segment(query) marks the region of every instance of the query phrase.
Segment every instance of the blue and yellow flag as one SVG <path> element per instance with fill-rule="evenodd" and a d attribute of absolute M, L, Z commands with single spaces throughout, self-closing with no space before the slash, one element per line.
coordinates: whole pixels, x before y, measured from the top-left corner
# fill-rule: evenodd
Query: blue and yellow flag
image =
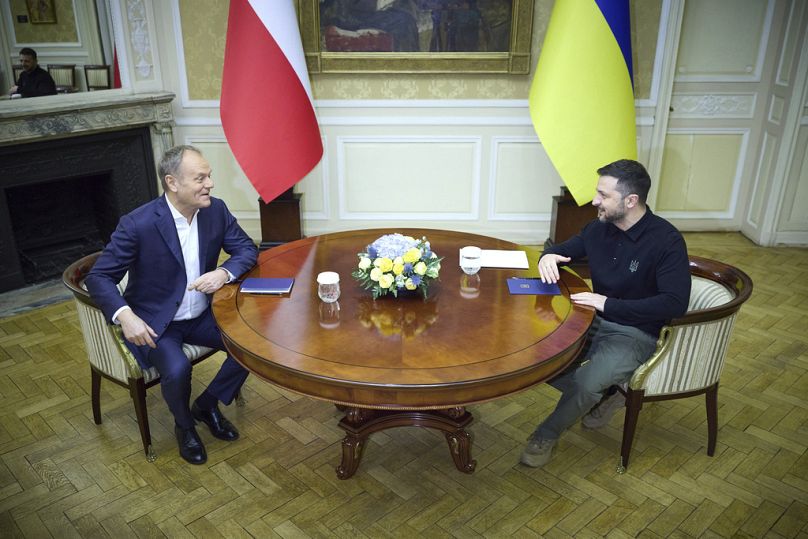
<path fill-rule="evenodd" d="M 621 158 L 636 159 L 637 153 L 630 31 L 629 0 L 556 0 L 530 91 L 529 101 L 530 113 L 536 132 L 550 159 L 578 204 L 583 205 L 593 199 L 597 182 L 596 169 Z"/>

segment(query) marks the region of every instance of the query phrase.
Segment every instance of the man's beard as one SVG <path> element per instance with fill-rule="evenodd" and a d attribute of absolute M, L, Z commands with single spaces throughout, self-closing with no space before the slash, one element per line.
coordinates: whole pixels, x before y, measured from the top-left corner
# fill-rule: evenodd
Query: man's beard
<path fill-rule="evenodd" d="M 598 219 L 603 223 L 614 223 L 621 220 L 625 217 L 626 213 L 626 208 L 621 206 L 617 208 L 613 211 L 609 213 L 605 210 L 598 209 Z"/>

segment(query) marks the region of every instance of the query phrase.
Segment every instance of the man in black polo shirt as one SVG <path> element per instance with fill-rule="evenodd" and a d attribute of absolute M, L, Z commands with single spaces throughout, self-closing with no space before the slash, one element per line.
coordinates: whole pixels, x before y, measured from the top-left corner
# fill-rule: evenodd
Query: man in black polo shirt
<path fill-rule="evenodd" d="M 637 367 L 653 354 L 661 327 L 671 319 L 683 315 L 687 309 L 691 283 L 686 245 L 680 233 L 667 221 L 653 214 L 645 204 L 651 181 L 646 169 L 636 161 L 620 160 L 598 169 L 599 179 L 593 205 L 598 208 L 598 218 L 586 225 L 578 235 L 545 251 L 538 264 L 541 281 L 555 283 L 559 278 L 559 265 L 587 256 L 594 291 L 571 295 L 572 302 L 597 309 L 596 316 L 587 336 L 586 346 L 573 366 L 550 382 L 562 395 L 554 411 L 537 427 L 521 457 L 521 463 L 537 468 L 547 463 L 561 433 L 583 416 L 584 427 L 595 428 L 605 425 L 616 409 L 625 405 L 619 392 L 602 400 L 611 386 L 627 382 Z"/>
<path fill-rule="evenodd" d="M 32 49 L 27 47 L 20 50 L 20 62 L 25 70 L 20 74 L 16 85 L 9 88 L 9 95 L 20 94 L 22 98 L 52 95 L 57 93 L 55 82 L 49 73 L 38 66 L 37 59 L 37 53 Z"/>

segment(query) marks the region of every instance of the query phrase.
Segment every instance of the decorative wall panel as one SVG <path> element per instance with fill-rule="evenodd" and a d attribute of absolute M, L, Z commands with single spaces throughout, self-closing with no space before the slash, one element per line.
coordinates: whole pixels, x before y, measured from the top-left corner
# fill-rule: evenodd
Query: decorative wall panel
<path fill-rule="evenodd" d="M 672 111 L 670 115 L 671 119 L 688 118 L 736 118 L 747 119 L 753 117 L 757 94 L 753 93 L 720 93 L 716 92 L 711 94 L 679 93 L 672 95 L 671 105 Z"/>
<path fill-rule="evenodd" d="M 552 199 L 547 193 L 558 193 L 562 182 L 537 139 L 526 137 L 494 137 L 491 146 L 492 159 L 489 189 L 489 220 L 524 220 L 533 221 L 542 220 L 549 221 L 552 210 Z"/>
<path fill-rule="evenodd" d="M 765 207 L 771 175 L 773 171 L 773 163 L 777 148 L 777 138 L 766 132 L 764 135 L 760 157 L 755 175 L 749 210 L 747 214 L 746 222 L 756 228 L 760 226 L 762 217 L 763 208 Z"/>
<path fill-rule="evenodd" d="M 682 35 L 688 37 L 680 41 L 677 62 L 677 82 L 694 81 L 756 81 L 760 79 L 774 7 L 775 0 L 710 0 L 695 2 L 687 2 L 685 6 Z"/>
<path fill-rule="evenodd" d="M 748 136 L 748 130 L 670 130 L 667 136 L 655 211 L 667 217 L 686 218 L 733 218 L 735 210 L 742 168 L 742 163 Z"/>
<path fill-rule="evenodd" d="M 442 219 L 446 220 L 473 219 L 478 218 L 481 138 L 477 137 L 390 137 L 337 137 L 337 167 L 338 172 L 340 218 L 364 220 L 397 219 L 410 220 Z"/>

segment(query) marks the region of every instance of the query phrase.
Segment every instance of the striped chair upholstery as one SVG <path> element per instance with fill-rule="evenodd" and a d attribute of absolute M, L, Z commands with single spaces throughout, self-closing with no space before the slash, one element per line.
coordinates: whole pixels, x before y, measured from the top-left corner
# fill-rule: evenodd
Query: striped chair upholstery
<path fill-rule="evenodd" d="M 628 462 L 639 413 L 644 402 L 689 397 L 705 393 L 708 424 L 708 455 L 714 455 L 717 433 L 717 391 L 735 319 L 741 306 L 751 295 L 752 281 L 745 273 L 731 266 L 705 258 L 690 256 L 692 287 L 687 313 L 683 317 L 673 320 L 662 329 L 655 353 L 634 372 L 626 391 L 626 413 L 624 425 L 619 472 L 624 472 Z"/>
<path fill-rule="evenodd" d="M 84 278 L 94 264 L 100 252 L 87 256 L 71 264 L 63 273 L 63 282 L 73 293 L 86 350 L 91 369 L 91 400 L 95 424 L 101 424 L 100 399 L 100 384 L 103 377 L 129 389 L 135 409 L 145 454 L 148 461 L 153 462 L 157 457 L 152 447 L 146 405 L 146 389 L 160 382 L 156 368 L 142 369 L 125 344 L 120 327 L 107 324 L 102 312 L 93 302 L 84 285 Z M 183 351 L 190 362 L 194 364 L 214 354 L 216 350 L 199 346 L 184 344 Z M 128 276 L 126 274 L 118 286 L 120 291 L 125 290 Z"/>

